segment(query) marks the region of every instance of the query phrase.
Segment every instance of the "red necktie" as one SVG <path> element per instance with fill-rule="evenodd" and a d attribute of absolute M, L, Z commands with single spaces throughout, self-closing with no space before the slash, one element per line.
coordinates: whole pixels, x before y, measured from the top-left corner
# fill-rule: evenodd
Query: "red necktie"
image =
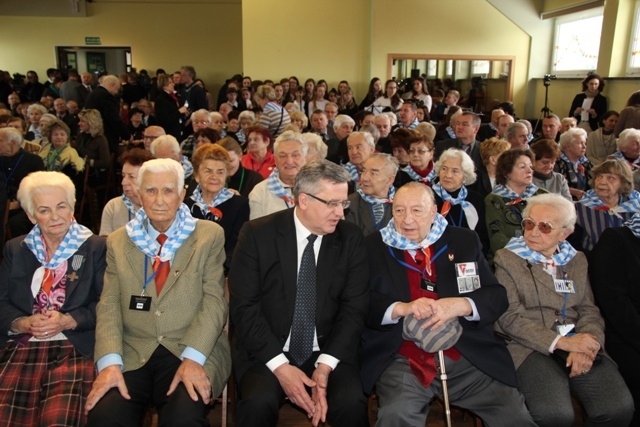
<path fill-rule="evenodd" d="M 451 208 L 451 204 L 448 200 L 444 202 L 441 209 L 441 216 L 446 217 L 449 212 Z"/>
<path fill-rule="evenodd" d="M 162 262 L 159 258 L 156 258 L 154 262 L 153 268 L 156 273 L 155 281 L 156 287 L 157 295 L 159 295 L 166 280 L 169 274 L 170 270 L 170 266 L 169 261 Z M 160 243 L 160 248 L 158 252 L 159 257 L 163 245 L 167 239 L 166 234 L 159 234 L 157 238 L 158 243 Z"/>
<path fill-rule="evenodd" d="M 425 254 L 422 249 L 417 249 L 414 258 L 417 265 L 422 266 L 425 260 Z"/>

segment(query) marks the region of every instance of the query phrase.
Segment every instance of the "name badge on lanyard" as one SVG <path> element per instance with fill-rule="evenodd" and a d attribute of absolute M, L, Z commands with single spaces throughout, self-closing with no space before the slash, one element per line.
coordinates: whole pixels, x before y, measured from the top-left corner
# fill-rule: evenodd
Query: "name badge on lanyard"
<path fill-rule="evenodd" d="M 575 294 L 575 290 L 574 283 L 572 280 L 564 279 L 554 279 L 554 285 L 556 292 L 561 293 L 570 293 Z"/>

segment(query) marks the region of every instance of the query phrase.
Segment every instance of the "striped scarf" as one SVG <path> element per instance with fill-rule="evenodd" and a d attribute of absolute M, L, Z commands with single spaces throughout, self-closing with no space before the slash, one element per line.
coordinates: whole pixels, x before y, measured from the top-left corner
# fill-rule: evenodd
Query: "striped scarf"
<path fill-rule="evenodd" d="M 189 209 L 183 202 L 177 212 L 176 218 L 178 222 L 173 233 L 167 236 L 166 240 L 159 255 L 158 254 L 160 246 L 156 240 L 150 238 L 145 225 L 149 221 L 146 213 L 143 208 L 139 210 L 134 218 L 126 224 L 125 228 L 128 235 L 137 248 L 150 258 L 162 261 L 170 261 L 175 253 L 195 229 L 197 223 L 197 219 L 193 218 L 190 213 Z"/>
<path fill-rule="evenodd" d="M 449 126 L 446 127 L 446 132 L 447 132 L 451 139 L 455 139 L 456 137 L 455 131 Z"/>
<path fill-rule="evenodd" d="M 478 223 L 479 219 L 478 213 L 475 207 L 471 203 L 466 201 L 468 191 L 464 185 L 460 189 L 458 197 L 454 199 L 451 194 L 442 187 L 440 183 L 437 183 L 432 186 L 433 191 L 445 202 L 449 202 L 452 205 L 461 205 L 470 229 L 474 230 Z M 444 217 L 447 213 L 441 212 Z"/>
<path fill-rule="evenodd" d="M 628 227 L 637 238 L 640 238 L 640 213 L 636 213 L 634 216 L 624 223 L 624 226 Z"/>
<path fill-rule="evenodd" d="M 635 161 L 631 162 L 626 158 L 622 152 L 618 151 L 617 151 L 609 157 L 613 159 L 621 160 L 627 163 L 630 167 L 633 172 L 639 168 L 640 168 L 640 157 L 638 157 Z"/>
<path fill-rule="evenodd" d="M 538 189 L 538 187 L 533 184 L 528 185 L 525 190 L 522 194 L 518 194 L 506 186 L 501 184 L 497 184 L 493 190 L 493 193 L 503 198 L 507 199 L 518 200 L 527 199 L 531 197 L 535 194 Z"/>
<path fill-rule="evenodd" d="M 616 207 L 612 208 L 606 205 L 599 197 L 594 189 L 591 189 L 586 192 L 581 200 L 577 202 L 589 208 L 601 211 L 603 211 L 621 218 L 620 213 L 624 212 L 634 214 L 640 211 L 640 193 L 634 190 L 627 196 L 620 196 L 620 202 Z"/>
<path fill-rule="evenodd" d="M 524 259 L 535 264 L 554 265 L 563 266 L 569 263 L 575 256 L 577 252 L 567 241 L 563 241 L 558 244 L 558 249 L 554 255 L 550 259 L 539 252 L 533 250 L 528 247 L 524 238 L 525 237 L 514 237 L 510 239 L 505 248 Z"/>
<path fill-rule="evenodd" d="M 267 188 L 272 194 L 281 199 L 284 200 L 287 206 L 294 204 L 294 199 L 290 194 L 284 187 L 281 182 L 279 178 L 279 172 L 277 168 L 275 168 L 271 173 L 267 179 Z"/>
<path fill-rule="evenodd" d="M 410 164 L 405 167 L 401 170 L 407 173 L 412 180 L 424 183 L 429 186 L 435 177 L 435 168 L 432 168 L 429 174 L 425 177 L 420 176 L 417 172 L 416 173 Z"/>
<path fill-rule="evenodd" d="M 194 169 L 192 164 L 188 159 L 187 157 L 183 155 L 182 157 L 181 164 L 183 166 L 185 179 L 193 174 Z"/>
<path fill-rule="evenodd" d="M 214 208 L 232 198 L 235 195 L 228 189 L 223 187 L 216 195 L 213 199 L 211 204 L 209 205 L 205 202 L 202 195 L 201 188 L 200 184 L 198 184 L 191 197 L 191 198 L 200 209 L 203 215 L 210 211 L 211 208 Z"/>
<path fill-rule="evenodd" d="M 122 199 L 123 203 L 131 215 L 131 216 L 135 216 L 138 210 L 130 199 L 123 193 L 122 195 Z"/>
<path fill-rule="evenodd" d="M 78 248 L 93 234 L 91 230 L 80 224 L 74 218 L 71 223 L 68 231 L 49 262 L 46 261 L 46 252 L 43 244 L 41 231 L 39 225 L 35 225 L 29 233 L 25 236 L 24 242 L 42 266 L 48 269 L 55 269 L 77 252 Z"/>
<path fill-rule="evenodd" d="M 387 203 L 392 203 L 395 195 L 395 187 L 391 186 L 388 193 L 387 198 L 377 198 L 370 195 L 365 194 L 361 188 L 359 188 L 356 190 L 363 200 L 368 203 L 371 207 L 373 214 L 375 223 L 377 224 L 381 221 L 384 216 L 384 205 Z"/>
<path fill-rule="evenodd" d="M 427 236 L 419 244 L 410 240 L 396 231 L 395 224 L 393 219 L 390 220 L 387 226 L 381 229 L 382 240 L 387 245 L 400 250 L 409 250 L 426 249 L 437 241 L 443 234 L 448 224 L 445 218 L 436 212 L 435 219 Z"/>
<path fill-rule="evenodd" d="M 360 182 L 360 174 L 357 169 L 356 165 L 350 162 L 348 162 L 342 166 L 349 173 L 352 178 L 353 182 Z"/>

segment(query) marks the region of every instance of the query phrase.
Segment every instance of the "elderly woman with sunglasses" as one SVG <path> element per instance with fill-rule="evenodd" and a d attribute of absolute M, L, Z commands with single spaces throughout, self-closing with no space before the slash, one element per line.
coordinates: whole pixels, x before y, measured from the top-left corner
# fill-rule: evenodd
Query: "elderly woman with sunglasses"
<path fill-rule="evenodd" d="M 497 280 L 507 289 L 509 307 L 496 324 L 496 331 L 507 339 L 507 346 L 516 367 L 518 389 L 522 392 L 533 419 L 540 426 L 572 426 L 574 419 L 572 395 L 576 396 L 583 404 L 587 419 L 585 425 L 627 426 L 633 414 L 633 400 L 616 366 L 604 351 L 604 321 L 595 305 L 587 273 L 587 263 L 585 255 L 577 251 L 565 240 L 573 230 L 576 220 L 575 210 L 571 202 L 556 194 L 545 194 L 530 198 L 523 212 L 523 236 L 512 238 L 505 247 L 497 252 L 494 260 Z"/>

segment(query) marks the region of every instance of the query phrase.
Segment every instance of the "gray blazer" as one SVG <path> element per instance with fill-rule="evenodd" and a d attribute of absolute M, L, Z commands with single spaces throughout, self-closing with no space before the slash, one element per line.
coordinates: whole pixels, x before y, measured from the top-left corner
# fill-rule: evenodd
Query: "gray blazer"
<path fill-rule="evenodd" d="M 534 351 L 549 355 L 548 350 L 557 335 L 551 328 L 556 319 L 561 318 L 560 313 L 564 298 L 563 294 L 555 291 L 553 279 L 540 265 L 530 263 L 507 249 L 498 250 L 494 260 L 497 280 L 506 288 L 510 308 L 498 319 L 494 329 L 507 335 L 512 339 L 507 344 L 516 368 Z M 577 333 L 588 333 L 594 335 L 603 348 L 604 346 L 604 321 L 595 303 L 588 277 L 587 260 L 583 253 L 579 252 L 563 269 L 567 278 L 574 281 L 576 293 L 567 295 L 566 312 L 567 323 L 575 324 Z"/>
<path fill-rule="evenodd" d="M 97 318 L 95 360 L 99 360 L 103 355 L 114 353 L 122 355 L 124 363 L 124 372 L 141 368 L 149 359 L 158 345 L 162 345 L 179 358 L 186 346 L 191 347 L 208 357 L 204 367 L 211 382 L 214 396 L 220 394 L 230 374 L 231 362 L 228 338 L 223 330 L 227 317 L 227 302 L 225 297 L 223 266 L 225 257 L 224 244 L 224 232 L 220 226 L 210 221 L 198 221 L 195 229 L 178 250 L 171 265 L 171 270 L 159 298 L 152 281 L 146 288 L 146 294 L 152 298 L 151 309 L 147 311 L 129 310 L 131 295 L 141 295 L 144 279 L 144 265 L 146 261 L 149 276 L 152 271 L 152 262 L 136 247 L 122 227 L 111 234 L 107 241 L 107 266 L 103 293 L 97 308 Z"/>
<path fill-rule="evenodd" d="M 365 237 L 377 231 L 370 205 L 361 197 L 359 193 L 355 192 L 347 197 L 351 201 L 351 205 L 345 215 L 345 220 L 346 220 L 355 224 L 362 230 Z M 391 207 L 391 203 L 386 203 L 384 207 L 384 213 L 380 228 L 385 227 L 392 218 Z"/>

